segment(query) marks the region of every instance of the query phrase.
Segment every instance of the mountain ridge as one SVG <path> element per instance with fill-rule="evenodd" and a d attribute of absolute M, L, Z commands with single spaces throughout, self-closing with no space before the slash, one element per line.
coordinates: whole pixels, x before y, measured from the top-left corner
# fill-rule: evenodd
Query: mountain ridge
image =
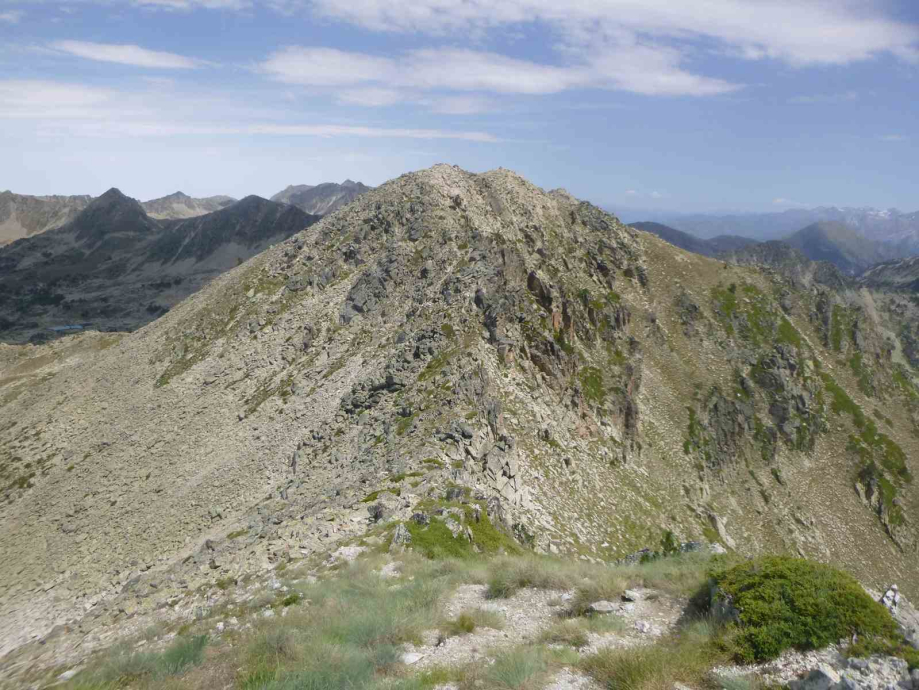
<path fill-rule="evenodd" d="M 252 196 L 208 214 L 182 219 L 155 219 L 147 214 L 142 204 L 114 188 L 93 200 L 68 224 L 0 248 L 0 338 L 15 342 L 46 336 L 49 328 L 88 322 L 107 330 L 134 330 L 164 312 L 221 273 L 318 220 L 296 208 Z"/>
<path fill-rule="evenodd" d="M 272 201 L 294 205 L 311 214 L 318 215 L 328 215 L 354 200 L 371 189 L 361 183 L 347 179 L 342 184 L 332 183 L 321 183 L 317 185 L 291 185 L 271 197 Z"/>

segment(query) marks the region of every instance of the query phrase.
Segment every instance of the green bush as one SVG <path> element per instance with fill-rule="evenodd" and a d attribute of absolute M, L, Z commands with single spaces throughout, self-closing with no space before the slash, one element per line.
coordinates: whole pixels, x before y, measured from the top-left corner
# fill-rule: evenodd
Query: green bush
<path fill-rule="evenodd" d="M 732 599 L 734 607 L 739 611 L 739 633 L 733 641 L 735 656 L 742 662 L 771 660 L 787 649 L 809 650 L 823 647 L 854 635 L 895 645 L 900 638 L 895 622 L 883 606 L 871 598 L 851 576 L 828 566 L 801 559 L 785 557 L 763 557 L 712 574 L 714 581 L 721 590 Z"/>

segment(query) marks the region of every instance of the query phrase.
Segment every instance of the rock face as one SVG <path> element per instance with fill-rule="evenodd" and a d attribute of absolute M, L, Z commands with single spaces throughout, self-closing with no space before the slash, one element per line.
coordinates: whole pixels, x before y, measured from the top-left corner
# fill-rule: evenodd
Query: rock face
<path fill-rule="evenodd" d="M 829 348 L 819 337 L 814 293 L 772 273 L 687 254 L 559 190 L 545 192 L 505 169 L 476 175 L 443 165 L 392 180 L 218 277 L 151 324 L 120 339 L 89 333 L 34 347 L 0 347 L 0 552 L 1 652 L 86 615 L 103 624 L 178 601 L 184 591 L 327 550 L 372 528 L 377 518 L 406 524 L 399 537 L 429 528 L 468 541 L 470 522 L 458 514 L 431 515 L 423 499 L 480 495 L 491 523 L 536 550 L 610 561 L 671 535 L 667 543 L 717 542 L 741 552 L 794 551 L 836 561 L 876 587 L 896 580 L 905 593 L 916 592 L 916 493 L 906 490 L 915 469 L 910 380 L 884 353 L 886 307 L 863 302 L 857 335 L 847 315 L 831 309 Z M 71 229 L 75 239 L 92 248 L 131 241 L 161 223 L 114 197 L 107 211 Z M 251 198 L 167 234 L 155 271 L 212 255 L 211 217 L 259 205 Z M 896 542 L 853 487 L 865 468 L 871 468 L 898 530 Z M 234 228 L 238 243 L 272 244 L 258 223 Z M 863 393 L 862 380 L 873 380 L 890 405 Z M 846 309 L 865 296 L 838 294 Z"/>
<path fill-rule="evenodd" d="M 372 189 L 359 182 L 345 180 L 342 184 L 332 183 L 323 183 L 316 185 L 292 185 L 271 197 L 272 201 L 293 205 L 312 215 L 327 215 L 350 203 L 363 194 Z"/>
<path fill-rule="evenodd" d="M 35 196 L 16 194 L 9 191 L 0 192 L 0 246 L 30 236 L 38 234 L 64 225 L 71 220 L 90 203 L 92 197 L 87 195 L 77 196 Z"/>
<path fill-rule="evenodd" d="M 158 219 L 184 219 L 204 215 L 227 207 L 238 201 L 231 197 L 223 195 L 201 198 L 193 198 L 181 192 L 176 193 L 160 198 L 144 202 L 141 205 L 150 217 Z"/>

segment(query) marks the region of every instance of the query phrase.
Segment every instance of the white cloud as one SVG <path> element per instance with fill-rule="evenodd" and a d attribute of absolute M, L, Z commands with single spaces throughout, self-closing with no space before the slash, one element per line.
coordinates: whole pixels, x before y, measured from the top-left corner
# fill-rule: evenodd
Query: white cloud
<path fill-rule="evenodd" d="M 0 12 L 0 22 L 3 22 L 13 24 L 17 24 L 21 19 L 24 15 L 23 11 L 13 10 L 8 11 Z"/>
<path fill-rule="evenodd" d="M 772 204 L 776 206 L 795 207 L 799 207 L 806 208 L 812 205 L 804 203 L 781 197 L 777 198 L 773 199 Z"/>
<path fill-rule="evenodd" d="M 858 3 L 844 0 L 708 0 L 704 2 L 674 2 L 670 0 L 569 0 L 561 4 L 555 0 L 467 0 L 463 3 L 440 0 L 315 0 L 310 4 L 318 14 L 351 23 L 373 30 L 441 34 L 490 29 L 540 22 L 554 30 L 570 48 L 587 41 L 592 48 L 599 44 L 622 47 L 640 39 L 679 41 L 697 38 L 712 40 L 737 57 L 750 60 L 775 59 L 794 65 L 843 64 L 866 59 L 885 52 L 913 61 L 919 49 L 919 28 L 884 17 L 881 0 L 868 0 Z"/>
<path fill-rule="evenodd" d="M 85 59 L 140 67 L 166 69 L 191 69 L 199 67 L 202 62 L 173 53 L 149 50 L 136 45 L 105 44 L 79 41 L 66 40 L 52 43 L 50 47 L 54 50 Z"/>
<path fill-rule="evenodd" d="M 879 137 L 880 141 L 891 142 L 904 142 L 908 140 L 907 136 L 899 134 L 887 134 Z"/>
<path fill-rule="evenodd" d="M 640 193 L 636 190 L 632 189 L 629 189 L 624 192 L 628 196 L 638 196 L 639 194 Z"/>
<path fill-rule="evenodd" d="M 260 111 L 230 100 L 177 93 L 169 85 L 156 92 L 154 84 L 142 92 L 126 92 L 58 82 L 18 80 L 0 81 L 0 120 L 28 129 L 34 136 L 96 137 L 103 138 L 146 137 L 167 137 L 191 135 L 272 136 L 372 139 L 461 140 L 475 142 L 498 142 L 497 137 L 486 132 L 442 129 L 381 127 L 346 124 L 303 122 L 291 117 L 282 122 L 269 117 L 277 114 L 267 105 Z"/>
<path fill-rule="evenodd" d="M 495 53 L 452 48 L 413 50 L 395 58 L 324 48 L 290 46 L 274 52 L 259 67 L 260 71 L 281 82 L 308 86 L 331 87 L 373 86 L 379 89 L 403 88 L 424 91 L 440 90 L 466 92 L 478 91 L 502 94 L 543 95 L 579 88 L 621 89 L 651 95 L 710 95 L 732 91 L 740 87 L 724 81 L 689 74 L 678 67 L 679 57 L 675 51 L 641 46 L 604 55 L 593 55 L 568 66 L 554 66 L 509 57 Z"/>

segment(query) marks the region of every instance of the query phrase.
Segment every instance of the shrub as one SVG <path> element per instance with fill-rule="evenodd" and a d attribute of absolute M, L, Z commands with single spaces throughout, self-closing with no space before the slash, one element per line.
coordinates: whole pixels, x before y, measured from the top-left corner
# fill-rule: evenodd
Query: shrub
<path fill-rule="evenodd" d="M 852 577 L 831 567 L 801 559 L 785 557 L 763 557 L 713 574 L 715 582 L 732 601 L 739 613 L 740 630 L 734 642 L 735 656 L 742 662 L 763 661 L 773 659 L 786 649 L 810 650 L 820 648 L 856 634 L 860 637 L 895 643 L 899 636 L 895 622 L 883 606 L 871 598 Z"/>

